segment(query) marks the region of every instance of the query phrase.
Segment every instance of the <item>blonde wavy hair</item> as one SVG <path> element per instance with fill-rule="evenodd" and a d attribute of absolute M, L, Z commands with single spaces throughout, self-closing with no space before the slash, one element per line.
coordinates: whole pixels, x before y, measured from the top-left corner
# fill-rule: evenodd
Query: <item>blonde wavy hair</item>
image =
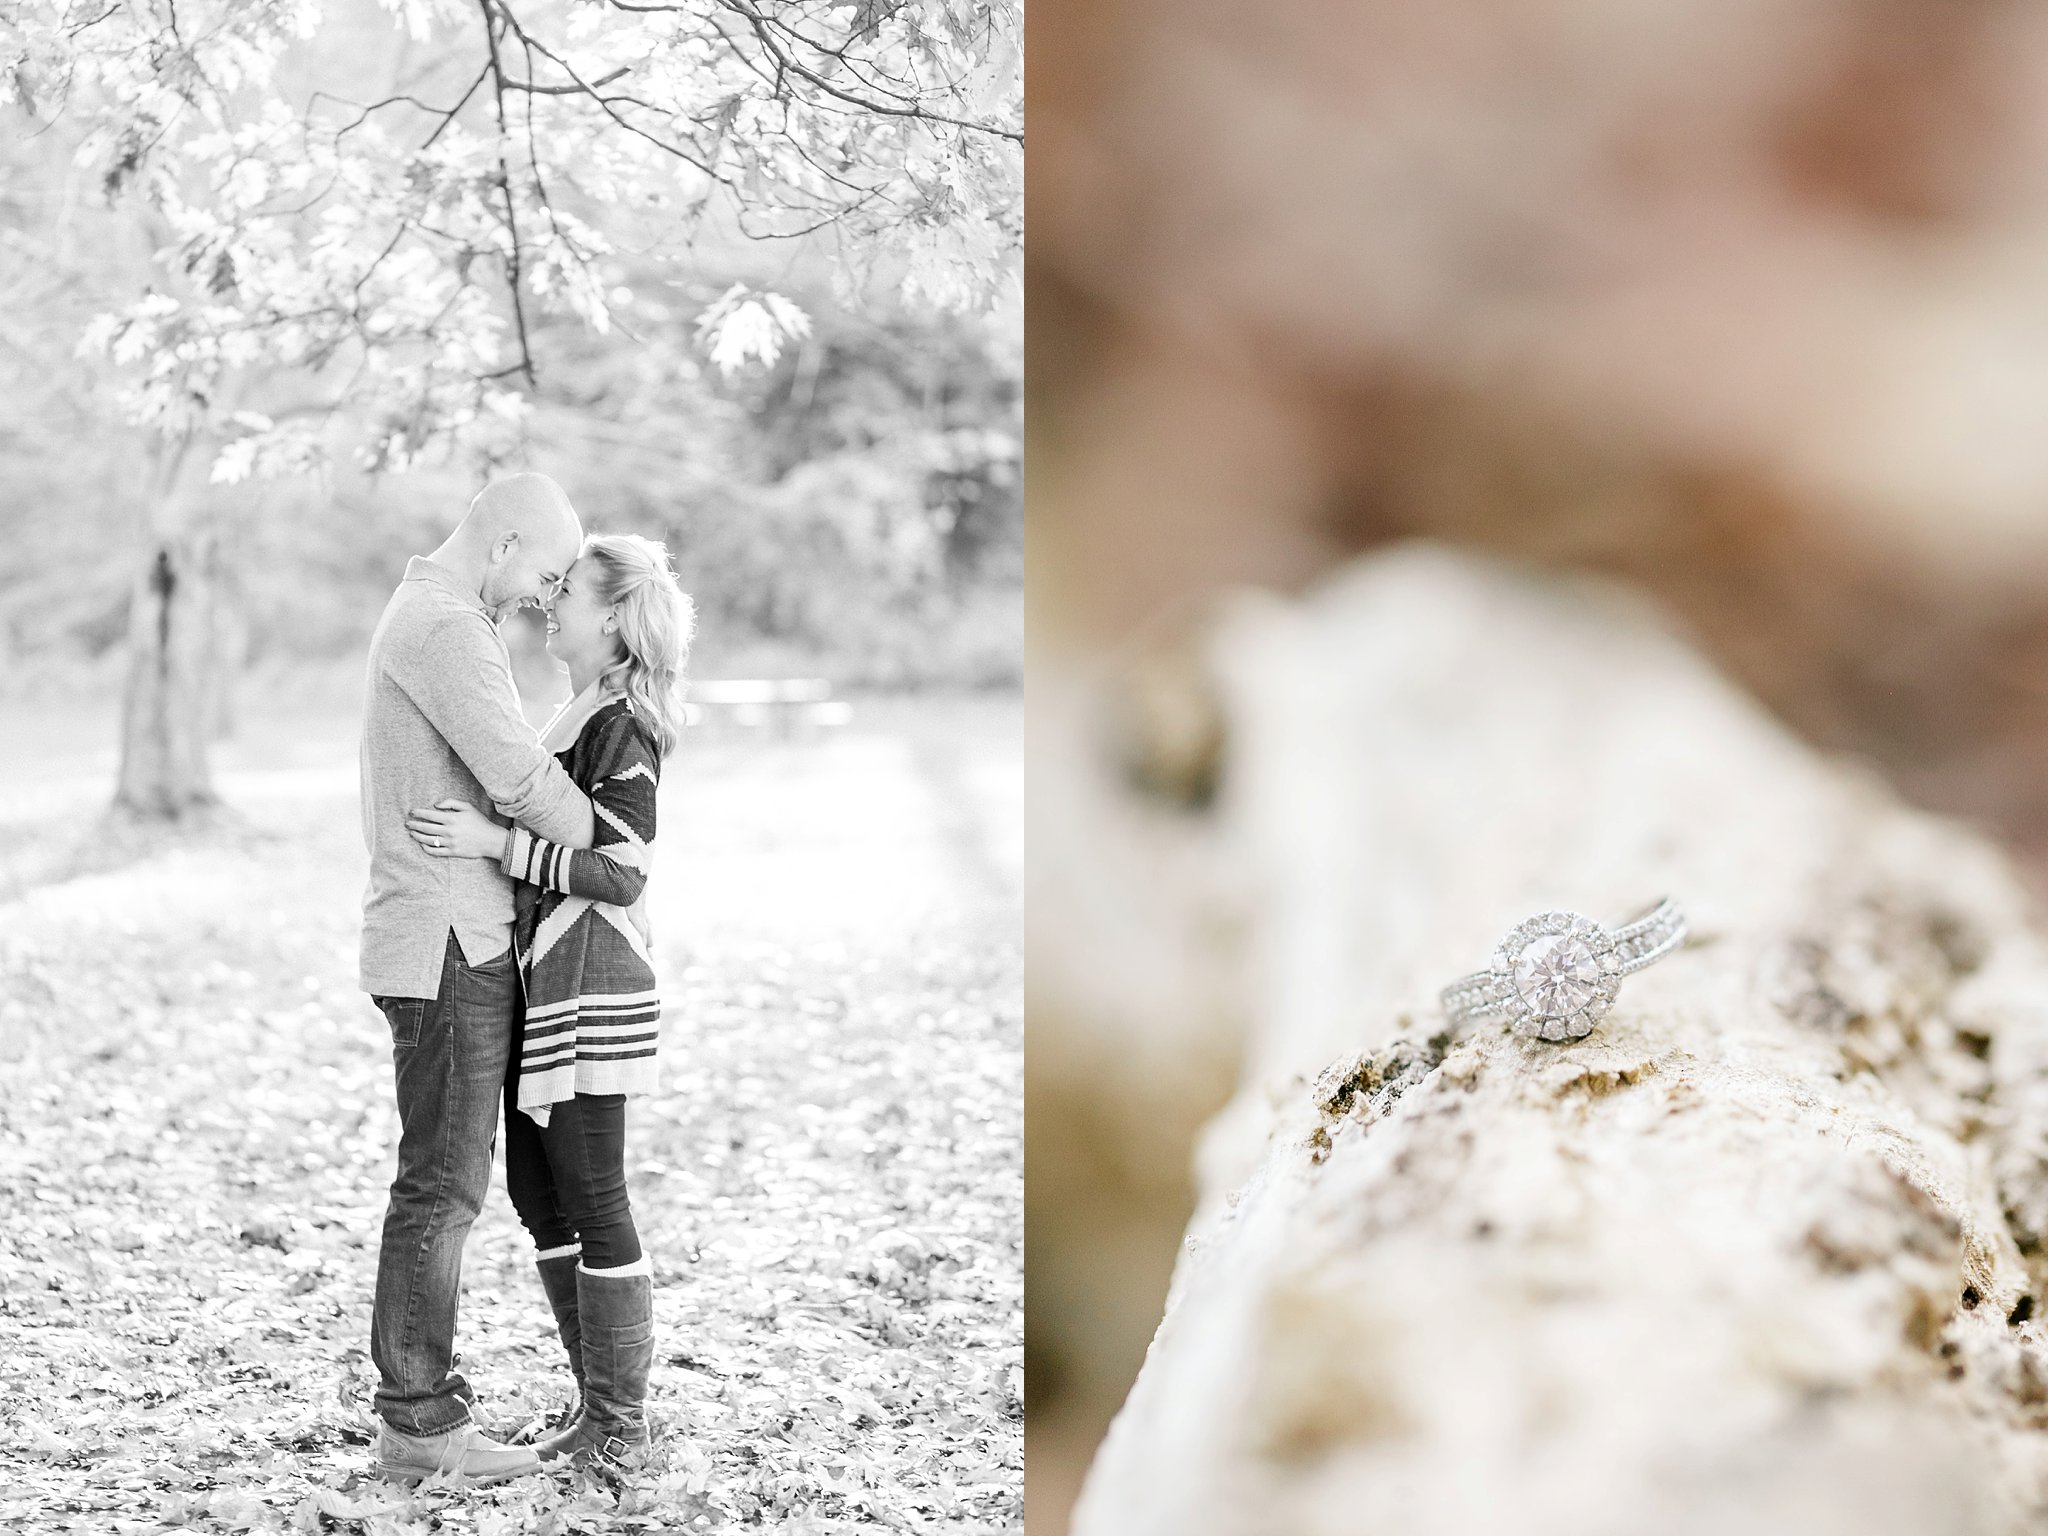
<path fill-rule="evenodd" d="M 661 755 L 667 756 L 679 738 L 684 716 L 682 697 L 684 670 L 695 628 L 694 602 L 680 587 L 664 544 L 634 534 L 610 534 L 588 536 L 581 552 L 596 566 L 595 592 L 600 602 L 617 607 L 618 637 L 623 655 L 602 674 L 606 687 L 625 694 L 654 733 Z"/>

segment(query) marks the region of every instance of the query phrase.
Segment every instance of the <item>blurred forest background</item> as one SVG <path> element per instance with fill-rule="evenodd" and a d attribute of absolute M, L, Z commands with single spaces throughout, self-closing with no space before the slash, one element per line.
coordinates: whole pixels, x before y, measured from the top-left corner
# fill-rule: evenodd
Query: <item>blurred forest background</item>
<path fill-rule="evenodd" d="M 0 137 L 0 690 L 14 695 L 117 691 L 130 679 L 138 600 L 147 605 L 158 550 L 177 553 L 202 635 L 205 708 L 216 732 L 232 727 L 243 679 L 330 671 L 349 684 L 370 626 L 409 555 L 437 543 L 492 467 L 538 467 L 560 479 L 591 529 L 638 531 L 667 541 L 700 610 L 699 677 L 816 674 L 847 688 L 1015 686 L 1021 676 L 1021 295 L 1016 144 L 978 163 L 921 127 L 857 110 L 792 124 L 748 116 L 776 95 L 725 58 L 714 70 L 701 38 L 663 34 L 672 72 L 698 65 L 647 123 L 688 128 L 689 93 L 708 94 L 721 134 L 710 172 L 647 145 L 612 99 L 570 124 L 561 114 L 606 94 L 589 58 L 656 46 L 625 13 L 596 26 L 556 5 L 496 15 L 493 36 L 533 35 L 542 55 L 502 73 L 594 82 L 516 97 L 506 132 L 475 75 L 485 33 L 472 6 L 214 6 L 214 30 L 179 62 L 162 37 L 107 51 L 123 69 L 145 42 L 167 51 L 137 79 L 101 61 L 97 95 L 87 95 L 80 62 L 98 34 L 76 8 L 53 8 L 39 37 L 25 19 Z M 1015 90 L 1014 18 L 1001 6 L 883 7 L 848 34 L 943 81 L 946 50 L 984 74 L 968 103 L 1007 123 Z M 244 80 L 210 134 L 205 91 L 168 110 L 181 68 Z M 541 22 L 574 36 L 583 52 L 555 69 Z M 286 184 L 332 170 L 342 189 L 320 202 Z M 860 197 L 802 164 L 835 151 Z M 548 667 L 530 625 L 507 632 L 530 667 Z M 324 302 L 355 313 L 301 323 L 287 311 Z M 166 443 L 191 442 L 184 468 L 166 472 Z M 263 243 L 280 223 L 296 223 L 291 241 Z"/>
<path fill-rule="evenodd" d="M 1032 1505 L 1052 1532 L 1152 1336 L 1188 1209 L 1189 1160 L 1237 1073 L 1235 1001 L 1212 983 L 1230 939 L 1188 919 L 1210 859 L 1203 809 L 1231 793 L 1229 732 L 1203 688 L 1203 615 L 1232 587 L 1297 592 L 1356 555 L 1414 537 L 1617 578 L 1658 602 L 1707 656 L 1811 742 L 1861 759 L 1915 802 L 1984 826 L 2048 889 L 2048 289 L 2048 16 L 2014 0 L 1527 6 L 1046 0 L 1033 21 L 1029 377 L 1032 548 L 1030 1308 Z"/>
<path fill-rule="evenodd" d="M 1002 324 L 980 316 L 852 315 L 824 306 L 813 335 L 769 367 L 727 381 L 693 352 L 689 298 L 715 299 L 721 282 L 708 278 L 672 295 L 658 269 L 643 279 L 667 311 L 649 322 L 647 350 L 585 335 L 569 320 L 541 326 L 536 344 L 550 351 L 521 460 L 561 480 L 590 531 L 632 531 L 665 540 L 700 611 L 694 676 L 824 675 L 844 688 L 1015 687 L 1022 677 L 1022 538 L 1019 349 Z M 0 426 L 0 538 L 0 689 L 15 696 L 120 690 L 142 525 L 143 461 L 131 428 L 100 407 L 87 364 L 70 355 L 78 327 L 38 304 L 7 316 L 7 394 L 22 407 Z M 481 482 L 466 463 L 374 476 L 344 464 L 323 476 L 216 489 L 220 726 L 231 726 L 249 675 L 269 681 L 298 668 L 357 670 L 369 631 L 410 555 L 439 544 Z M 506 633 L 531 675 L 551 667 L 532 624 L 515 621 Z M 62 281 L 17 247 L 16 283 L 59 290 Z M 747 271 L 749 251 L 733 248 L 712 271 Z"/>

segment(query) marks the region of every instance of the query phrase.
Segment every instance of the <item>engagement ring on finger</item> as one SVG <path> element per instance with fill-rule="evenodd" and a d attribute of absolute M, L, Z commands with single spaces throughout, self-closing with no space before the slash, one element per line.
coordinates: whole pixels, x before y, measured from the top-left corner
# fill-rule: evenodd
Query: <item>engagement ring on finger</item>
<path fill-rule="evenodd" d="M 1507 1020 L 1517 1034 L 1553 1042 L 1582 1039 L 1611 1010 L 1622 976 L 1647 966 L 1680 946 L 1688 931 L 1683 913 L 1668 897 L 1643 914 L 1612 930 L 1569 910 L 1541 913 L 1518 924 L 1496 948 L 1490 969 L 1454 981 L 1440 993 L 1444 1011 L 1454 1030 L 1486 1020 Z"/>

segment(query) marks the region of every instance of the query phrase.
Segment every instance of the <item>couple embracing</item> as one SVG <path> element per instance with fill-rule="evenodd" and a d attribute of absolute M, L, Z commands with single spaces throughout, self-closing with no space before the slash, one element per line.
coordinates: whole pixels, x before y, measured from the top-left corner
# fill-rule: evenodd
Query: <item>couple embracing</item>
<path fill-rule="evenodd" d="M 488 485 L 439 549 L 411 560 L 370 641 L 361 747 L 362 816 L 371 869 L 364 904 L 360 981 L 389 1023 L 400 1127 L 397 1168 L 381 1233 L 372 1321 L 380 1474 L 406 1482 L 436 1475 L 484 1484 L 563 1465 L 626 1464 L 648 1443 L 647 1384 L 654 1349 L 651 1271 L 634 1223 L 624 1176 L 625 1100 L 655 1088 L 660 1007 L 644 905 L 661 761 L 676 743 L 693 610 L 660 545 L 636 536 L 585 536 L 565 492 L 545 475 L 519 474 Z M 578 1388 L 578 1407 L 552 1438 L 524 1447 L 486 1436 L 453 1352 L 463 1245 L 488 1188 L 501 1103 L 508 1194 L 535 1247 L 536 1268 Z M 548 612 L 548 652 L 568 667 L 573 696 L 537 734 L 523 715 L 499 624 L 529 603 Z"/>

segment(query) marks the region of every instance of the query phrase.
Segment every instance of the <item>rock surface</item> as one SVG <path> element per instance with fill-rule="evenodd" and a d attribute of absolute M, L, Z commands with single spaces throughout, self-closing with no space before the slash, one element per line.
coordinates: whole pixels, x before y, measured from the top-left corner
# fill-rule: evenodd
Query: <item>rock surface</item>
<path fill-rule="evenodd" d="M 2048 1517 L 2048 1345 L 2036 1312 L 2048 1211 L 2048 960 L 2006 864 L 1968 832 L 1903 808 L 1856 769 L 1811 754 L 1624 596 L 1414 547 L 1355 565 L 1300 603 L 1246 600 L 1224 617 L 1213 644 L 1229 747 L 1213 816 L 1234 868 L 1246 1033 L 1240 1088 L 1201 1141 L 1197 1208 L 1157 1337 L 1076 1507 L 1078 1536 L 1544 1533 L 2017 1533 Z M 1584 1041 L 1546 1045 L 1490 1025 L 1448 1038 L 1435 990 L 1477 967 L 1522 916 L 1558 907 L 1616 923 L 1667 892 L 1688 908 L 1690 943 L 1625 982 L 1609 1017 Z"/>

